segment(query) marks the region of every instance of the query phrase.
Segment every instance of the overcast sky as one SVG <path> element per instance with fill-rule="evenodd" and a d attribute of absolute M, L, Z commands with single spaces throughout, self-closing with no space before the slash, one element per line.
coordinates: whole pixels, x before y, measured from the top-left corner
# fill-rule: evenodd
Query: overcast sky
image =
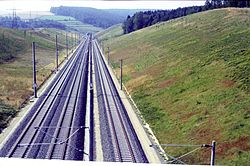
<path fill-rule="evenodd" d="M 184 1 L 180 0 L 170 1 L 171 0 L 163 1 L 95 1 L 87 0 L 89 1 L 83 0 L 20 0 L 8 1 L 4 0 L 6 1 L 0 1 L 0 10 L 5 11 L 3 10 L 17 8 L 19 12 L 24 11 L 49 11 L 50 7 L 53 6 L 71 6 L 92 7 L 102 9 L 110 9 L 114 8 L 121 9 L 172 9 L 180 7 L 190 6 L 197 5 L 204 5 L 205 1 L 206 0 L 195 0 L 197 1 L 188 0 Z"/>

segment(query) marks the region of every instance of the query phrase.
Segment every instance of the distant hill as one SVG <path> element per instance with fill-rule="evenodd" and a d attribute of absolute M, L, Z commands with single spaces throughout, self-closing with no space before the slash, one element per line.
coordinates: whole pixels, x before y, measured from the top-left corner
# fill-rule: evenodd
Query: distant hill
<path fill-rule="evenodd" d="M 136 13 L 132 16 L 128 16 L 126 20 L 123 25 L 124 33 L 128 33 L 153 25 L 157 23 L 174 19 L 188 15 L 204 11 L 215 9 L 230 7 L 236 7 L 243 8 L 250 7 L 250 3 L 249 1 L 241 0 L 206 0 L 206 1 L 205 5 L 201 6 L 193 6 L 180 8 L 169 10 L 165 10 L 145 11 L 141 11 Z"/>
<path fill-rule="evenodd" d="M 69 7 L 62 6 L 58 7 L 52 7 L 50 11 L 55 14 L 57 15 L 70 16 L 75 18 L 80 21 L 84 23 L 90 24 L 99 27 L 106 28 L 123 21 L 123 19 L 121 16 L 117 15 L 113 15 L 110 13 L 109 12 L 93 8 L 79 7 Z"/>
<path fill-rule="evenodd" d="M 24 28 L 28 29 L 33 28 L 50 28 L 65 29 L 65 25 L 57 21 L 52 20 L 48 20 L 34 19 L 27 21 L 28 20 L 23 20 L 19 17 L 16 18 L 16 24 L 13 25 L 12 22 L 12 17 L 1 17 L 0 15 L 0 27 L 15 28 Z"/>
<path fill-rule="evenodd" d="M 116 24 L 121 23 L 126 19 L 127 15 L 131 15 L 142 10 L 124 9 L 98 9 L 86 7 L 71 7 L 61 6 L 59 7 L 53 7 L 49 10 L 53 13 L 57 15 L 70 16 L 84 23 L 93 25 L 98 27 L 107 28 L 111 26 Z"/>
<path fill-rule="evenodd" d="M 87 24 L 77 20 L 74 18 L 69 16 L 53 15 L 46 15 L 48 16 L 43 16 L 38 19 L 43 20 L 51 20 L 56 21 L 64 25 L 65 25 L 67 30 L 72 30 L 80 32 L 84 34 L 88 32 L 93 33 L 93 34 L 102 30 L 102 28 L 93 26 L 94 25 Z"/>
<path fill-rule="evenodd" d="M 189 144 L 193 145 L 206 143 L 209 144 L 213 140 L 217 141 L 216 150 L 216 164 L 225 165 L 236 165 L 245 166 L 249 165 L 250 153 L 250 46 L 250 9 L 246 9 L 226 8 L 227 9 L 219 9 L 198 13 L 161 23 L 124 35 L 118 37 L 114 36 L 110 39 L 105 36 L 116 33 L 117 28 L 111 29 L 102 34 L 99 38 L 103 39 L 106 53 L 108 45 L 110 49 L 111 64 L 119 74 L 119 60 L 124 58 L 123 65 L 123 79 L 125 85 L 132 96 L 146 121 L 148 122 L 155 133 L 161 144 Z M 210 156 L 210 148 L 203 148 L 190 155 L 186 156 L 181 159 L 188 164 L 209 164 Z M 165 147 L 165 151 L 176 158 L 196 148 Z"/>
<path fill-rule="evenodd" d="M 122 20 L 125 20 L 129 14 L 131 16 L 137 12 L 150 11 L 154 11 L 154 9 L 103 9 L 101 10 L 106 11 L 112 14 L 113 15 L 118 15 L 124 19 Z"/>

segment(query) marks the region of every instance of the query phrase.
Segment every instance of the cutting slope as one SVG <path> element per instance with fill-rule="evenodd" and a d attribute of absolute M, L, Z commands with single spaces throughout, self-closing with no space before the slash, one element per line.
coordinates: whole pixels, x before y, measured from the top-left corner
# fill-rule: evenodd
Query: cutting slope
<path fill-rule="evenodd" d="M 32 66 L 31 45 L 32 41 L 35 41 L 37 45 L 36 49 L 37 69 L 37 77 L 38 85 L 39 87 L 46 78 L 51 74 L 51 70 L 54 68 L 55 56 L 55 34 L 58 34 L 59 48 L 59 58 L 60 62 L 64 59 L 65 55 L 65 31 L 60 30 L 56 29 L 44 29 L 26 30 L 28 31 L 20 30 L 16 30 L 4 28 L 0 28 L 0 133 L 6 126 L 11 117 L 15 116 L 16 110 L 32 93 Z M 70 38 L 71 35 L 69 35 L 69 45 L 71 48 L 72 44 L 73 38 Z"/>
<path fill-rule="evenodd" d="M 114 38 L 122 35 L 123 33 L 122 24 L 117 24 L 115 25 L 114 25 L 104 30 L 99 32 L 95 35 L 98 39 L 104 41 L 102 40 L 106 40 Z"/>
<path fill-rule="evenodd" d="M 216 159 L 216 164 L 230 164 L 247 165 L 250 157 L 250 119 L 250 81 L 250 9 L 237 9 L 230 8 L 204 12 L 161 23 L 132 33 L 128 35 L 124 35 L 111 40 L 105 41 L 105 46 L 111 47 L 111 57 L 113 67 L 118 70 L 119 59 L 124 59 L 124 82 L 145 118 L 154 131 L 161 143 L 172 143 L 197 144 L 210 143 L 213 139 L 218 142 L 216 149 L 217 154 Z M 210 149 L 202 149 L 184 158 L 183 161 L 194 164 L 208 164 L 210 159 Z M 176 156 L 180 155 L 192 149 L 188 148 L 165 148 L 166 152 Z"/>

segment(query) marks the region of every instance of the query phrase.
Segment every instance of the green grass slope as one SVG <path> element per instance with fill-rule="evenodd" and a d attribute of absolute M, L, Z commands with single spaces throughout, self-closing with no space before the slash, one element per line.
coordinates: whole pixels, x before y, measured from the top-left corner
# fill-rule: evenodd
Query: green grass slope
<path fill-rule="evenodd" d="M 60 62 L 64 59 L 65 55 L 65 31 L 60 30 L 56 29 L 41 29 L 29 30 L 25 32 L 24 30 L 16 30 L 4 28 L 0 28 L 0 131 L 5 128 L 8 124 L 9 120 L 16 115 L 17 109 L 23 105 L 21 104 L 27 100 L 32 93 L 32 82 L 33 78 L 32 71 L 32 64 L 31 45 L 32 41 L 36 41 L 36 49 L 37 71 L 37 81 L 39 87 L 45 79 L 51 74 L 51 70 L 54 68 L 55 56 L 55 34 L 58 33 L 59 51 L 59 60 Z M 70 45 L 71 47 L 73 39 L 69 37 Z"/>
<path fill-rule="evenodd" d="M 117 71 L 120 57 L 124 59 L 124 80 L 125 84 L 146 120 L 150 125 L 161 143 L 188 144 L 198 144 L 209 143 L 213 140 L 217 141 L 216 154 L 216 164 L 243 165 L 248 165 L 250 158 L 250 68 L 250 9 L 239 9 L 230 8 L 226 9 L 214 10 L 196 14 L 162 23 L 125 35 L 106 41 L 104 44 L 111 47 L 111 57 L 113 65 Z M 190 164 L 209 164 L 210 156 L 210 149 L 200 149 L 200 150 L 183 158 L 184 161 Z M 175 156 L 179 156 L 193 149 L 187 148 L 165 148 L 166 152 Z"/>
<path fill-rule="evenodd" d="M 17 54 L 19 52 L 26 49 L 28 45 L 27 46 L 28 42 L 25 41 L 23 32 L 10 29 L 4 28 L 0 28 L 0 63 L 2 63 L 10 60 L 14 58 Z"/>
<path fill-rule="evenodd" d="M 116 37 L 118 37 L 122 35 L 123 33 L 122 24 L 116 24 L 118 25 L 114 25 L 104 30 L 99 32 L 95 35 L 98 39 L 102 41 L 106 40 L 110 40 Z"/>

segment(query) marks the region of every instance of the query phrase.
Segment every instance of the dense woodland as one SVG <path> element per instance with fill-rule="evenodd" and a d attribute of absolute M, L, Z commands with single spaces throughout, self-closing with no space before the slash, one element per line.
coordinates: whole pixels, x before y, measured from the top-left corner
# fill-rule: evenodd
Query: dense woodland
<path fill-rule="evenodd" d="M 107 28 L 111 26 L 116 24 L 121 23 L 125 20 L 128 15 L 132 15 L 137 12 L 142 11 L 147 11 L 147 9 L 98 9 L 87 7 L 71 7 L 62 6 L 58 7 L 53 7 L 49 10 L 56 15 L 70 16 L 75 18 L 75 19 L 84 23 L 90 24 L 98 27 Z"/>
<path fill-rule="evenodd" d="M 132 17 L 128 16 L 123 25 L 123 29 L 125 34 L 153 25 L 159 22 L 166 21 L 173 19 L 191 14 L 200 12 L 212 9 L 227 7 L 250 7 L 250 1 L 229 0 L 206 0 L 205 5 L 203 6 L 195 6 L 189 7 L 179 8 L 172 10 L 163 10 L 149 11 L 139 12 L 135 13 Z"/>
<path fill-rule="evenodd" d="M 81 7 L 69 7 L 61 6 L 59 7 L 53 7 L 49 10 L 53 13 L 57 15 L 69 16 L 73 17 L 78 20 L 84 23 L 90 24 L 98 27 L 107 28 L 115 24 L 121 23 L 125 18 L 124 18 L 119 15 L 115 15 L 110 12 L 103 10 L 93 8 Z"/>
<path fill-rule="evenodd" d="M 13 22 L 13 18 L 11 17 L 0 17 L 0 25 L 1 27 L 14 28 L 53 28 L 64 29 L 66 28 L 65 25 L 56 21 L 50 20 L 35 20 L 37 19 L 26 21 L 22 21 L 20 17 L 16 17 L 15 24 Z"/>

